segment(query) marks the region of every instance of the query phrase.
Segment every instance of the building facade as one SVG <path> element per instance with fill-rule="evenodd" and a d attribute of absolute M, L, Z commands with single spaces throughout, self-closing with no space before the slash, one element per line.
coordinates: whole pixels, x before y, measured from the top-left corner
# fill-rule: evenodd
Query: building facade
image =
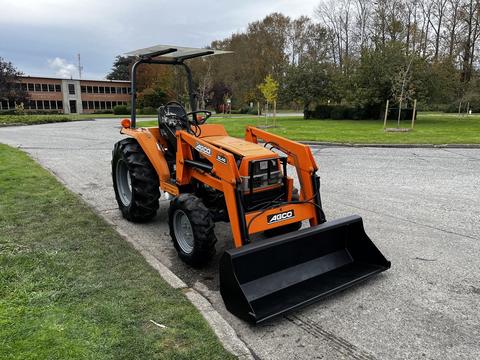
<path fill-rule="evenodd" d="M 130 82 L 126 81 L 82 80 L 26 76 L 20 78 L 19 86 L 23 87 L 29 94 L 29 101 L 23 106 L 26 111 L 32 111 L 40 112 L 44 111 L 71 114 L 91 113 L 112 110 L 117 105 L 126 105 L 130 98 Z M 15 109 L 15 104 L 6 100 L 0 100 L 0 111 L 3 110 Z"/>

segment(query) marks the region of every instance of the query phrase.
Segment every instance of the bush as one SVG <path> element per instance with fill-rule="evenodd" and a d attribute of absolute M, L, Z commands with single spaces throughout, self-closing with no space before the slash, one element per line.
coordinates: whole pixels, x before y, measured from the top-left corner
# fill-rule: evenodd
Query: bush
<path fill-rule="evenodd" d="M 130 108 L 125 105 L 118 105 L 113 108 L 113 113 L 116 115 L 128 115 L 131 113 Z"/>
<path fill-rule="evenodd" d="M 446 113 L 458 113 L 459 104 L 460 103 L 456 102 L 448 105 L 445 110 Z"/>
<path fill-rule="evenodd" d="M 94 114 L 113 114 L 113 111 L 111 110 L 97 110 L 92 113 Z"/>
<path fill-rule="evenodd" d="M 15 110 L 16 109 L 10 109 L 8 110 L 2 110 L 0 111 L 0 115 L 18 115 Z"/>
<path fill-rule="evenodd" d="M 354 114 L 355 110 L 350 108 L 351 112 L 347 106 L 339 105 L 338 106 L 334 106 L 331 110 L 330 117 L 335 120 L 350 119 L 351 119 L 352 114 Z"/>
<path fill-rule="evenodd" d="M 330 105 L 322 104 L 316 106 L 314 110 L 304 110 L 304 119 L 324 119 L 347 120 L 357 120 L 380 119 L 381 111 L 380 107 L 372 105 L 363 107 L 347 105 Z"/>
<path fill-rule="evenodd" d="M 155 115 L 157 114 L 157 110 L 153 107 L 148 106 L 141 109 L 140 109 L 139 113 L 145 115 Z"/>

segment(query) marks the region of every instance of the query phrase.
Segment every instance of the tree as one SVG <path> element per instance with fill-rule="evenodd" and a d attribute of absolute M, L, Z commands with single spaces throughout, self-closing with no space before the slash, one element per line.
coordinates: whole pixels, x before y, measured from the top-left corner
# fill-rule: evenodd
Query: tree
<path fill-rule="evenodd" d="M 275 125 L 276 102 L 278 94 L 278 89 L 279 85 L 277 81 L 276 82 L 270 74 L 265 77 L 265 78 L 264 82 L 262 84 L 258 85 L 258 87 L 266 101 L 266 115 L 267 117 L 268 109 L 268 105 L 269 103 L 273 103 L 274 109 L 273 117 L 274 121 L 274 127 Z"/>
<path fill-rule="evenodd" d="M 127 57 L 119 55 L 115 59 L 112 68 L 110 72 L 106 77 L 106 79 L 111 80 L 129 80 L 130 78 L 130 73 L 129 69 L 132 62 L 132 57 Z"/>
<path fill-rule="evenodd" d="M 168 98 L 167 94 L 160 88 L 156 87 L 157 88 L 149 88 L 145 89 L 138 94 L 138 107 L 143 108 L 150 107 L 155 109 L 167 102 Z"/>
<path fill-rule="evenodd" d="M 219 113 L 224 112 L 225 108 L 224 98 L 229 97 L 232 92 L 230 88 L 222 82 L 215 82 L 212 86 L 208 91 L 212 104 L 218 114 Z"/>
<path fill-rule="evenodd" d="M 28 93 L 23 89 L 19 85 L 19 77 L 23 75 L 23 73 L 16 69 L 16 67 L 11 63 L 0 57 L 0 100 L 4 99 L 10 101 L 17 103 L 22 103 L 28 101 Z"/>
<path fill-rule="evenodd" d="M 289 66 L 284 77 L 283 86 L 280 90 L 281 98 L 286 102 L 293 101 L 302 105 L 304 109 L 304 114 L 312 102 L 326 100 L 332 97 L 330 78 L 330 74 L 326 65 L 313 61 L 309 62 L 305 62 L 298 66 L 293 65 Z"/>

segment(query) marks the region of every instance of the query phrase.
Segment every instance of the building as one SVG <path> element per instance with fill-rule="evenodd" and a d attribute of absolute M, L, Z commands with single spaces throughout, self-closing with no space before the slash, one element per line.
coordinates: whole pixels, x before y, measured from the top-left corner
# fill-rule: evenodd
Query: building
<path fill-rule="evenodd" d="M 117 105 L 126 105 L 130 98 L 130 81 L 102 80 L 65 79 L 57 78 L 24 76 L 20 78 L 20 85 L 29 93 L 29 100 L 24 106 L 25 111 L 45 111 L 69 114 L 82 113 L 91 113 L 111 110 Z M 0 110 L 7 110 L 15 108 L 15 104 L 6 100 L 0 100 Z"/>

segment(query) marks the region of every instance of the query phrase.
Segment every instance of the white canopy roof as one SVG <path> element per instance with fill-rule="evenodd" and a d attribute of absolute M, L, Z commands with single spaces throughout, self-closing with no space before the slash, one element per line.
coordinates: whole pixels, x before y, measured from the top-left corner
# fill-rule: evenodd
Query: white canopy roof
<path fill-rule="evenodd" d="M 225 54 L 233 52 L 229 51 L 219 50 L 196 48 L 184 47 L 169 45 L 157 45 L 153 46 L 136 50 L 126 53 L 127 56 L 146 57 L 153 59 L 169 60 L 178 61 L 204 56 Z"/>

